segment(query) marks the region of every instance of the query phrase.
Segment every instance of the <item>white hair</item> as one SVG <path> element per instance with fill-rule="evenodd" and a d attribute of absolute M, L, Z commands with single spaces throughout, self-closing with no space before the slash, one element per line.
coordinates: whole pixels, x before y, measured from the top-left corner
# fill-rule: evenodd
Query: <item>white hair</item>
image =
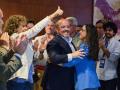
<path fill-rule="evenodd" d="M 78 26 L 78 22 L 77 18 L 73 17 L 67 17 L 66 19 L 70 21 L 71 23 L 72 24 Z"/>

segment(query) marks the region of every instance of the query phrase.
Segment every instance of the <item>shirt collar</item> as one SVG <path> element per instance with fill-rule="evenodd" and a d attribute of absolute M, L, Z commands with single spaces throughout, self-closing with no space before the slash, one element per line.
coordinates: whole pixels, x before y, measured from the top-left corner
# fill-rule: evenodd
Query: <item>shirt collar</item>
<path fill-rule="evenodd" d="M 66 38 L 62 36 L 63 39 L 69 43 L 73 42 L 72 41 L 72 38 L 70 37 Z"/>

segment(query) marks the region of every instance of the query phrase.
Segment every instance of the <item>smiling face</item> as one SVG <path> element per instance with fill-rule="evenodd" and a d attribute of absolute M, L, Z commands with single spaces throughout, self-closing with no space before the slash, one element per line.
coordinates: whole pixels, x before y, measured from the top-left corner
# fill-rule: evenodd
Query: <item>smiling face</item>
<path fill-rule="evenodd" d="M 116 35 L 118 29 L 115 23 L 111 22 L 108 22 L 104 25 L 105 35 L 107 38 L 111 38 Z"/>
<path fill-rule="evenodd" d="M 105 34 L 107 38 L 111 38 L 115 35 L 114 31 L 110 28 L 106 28 L 105 33 Z"/>
<path fill-rule="evenodd" d="M 45 32 L 48 34 L 54 34 L 56 32 L 55 25 L 53 22 L 50 22 L 45 28 Z"/>
<path fill-rule="evenodd" d="M 17 30 L 16 28 L 16 32 L 20 33 L 25 31 L 28 30 L 26 26 L 26 22 L 20 22 L 20 25 L 19 23 Z"/>
<path fill-rule="evenodd" d="M 66 38 L 69 37 L 70 37 L 70 29 L 71 29 L 69 21 L 65 19 L 62 19 L 58 21 L 58 27 L 59 31 L 58 29 L 59 34 Z"/>

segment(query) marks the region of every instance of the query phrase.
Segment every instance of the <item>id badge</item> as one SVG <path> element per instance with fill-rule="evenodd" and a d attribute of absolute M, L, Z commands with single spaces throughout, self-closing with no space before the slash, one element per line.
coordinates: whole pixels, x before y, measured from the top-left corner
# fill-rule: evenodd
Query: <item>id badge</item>
<path fill-rule="evenodd" d="M 101 57 L 100 62 L 99 68 L 104 68 L 105 63 L 105 59 L 103 57 L 102 59 Z"/>

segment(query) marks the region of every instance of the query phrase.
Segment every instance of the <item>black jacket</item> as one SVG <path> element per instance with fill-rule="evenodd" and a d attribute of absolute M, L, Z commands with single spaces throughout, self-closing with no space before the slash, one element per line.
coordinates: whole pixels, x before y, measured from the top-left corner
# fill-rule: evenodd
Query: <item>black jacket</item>
<path fill-rule="evenodd" d="M 74 90 L 74 67 L 71 68 L 65 67 L 58 65 L 59 64 L 67 63 L 68 61 L 68 59 L 67 54 L 72 53 L 72 51 L 69 45 L 68 44 L 61 36 L 57 35 L 53 40 L 48 43 L 47 47 L 47 51 L 49 58 L 49 62 L 51 63 L 47 63 L 46 69 L 45 72 L 42 83 L 43 89 L 44 90 Z"/>

